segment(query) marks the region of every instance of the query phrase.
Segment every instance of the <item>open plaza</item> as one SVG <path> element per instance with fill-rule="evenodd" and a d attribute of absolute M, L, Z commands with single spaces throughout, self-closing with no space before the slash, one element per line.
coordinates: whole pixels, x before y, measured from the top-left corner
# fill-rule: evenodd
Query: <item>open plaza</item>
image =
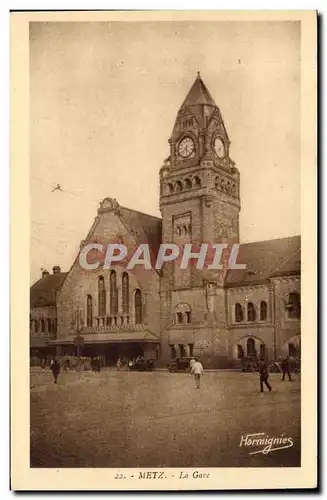
<path fill-rule="evenodd" d="M 58 468 L 81 467 L 185 467 L 291 467 L 300 466 L 300 374 L 292 375 L 293 382 L 281 381 L 281 374 L 271 374 L 269 379 L 273 389 L 260 394 L 259 373 L 244 373 L 233 371 L 207 371 L 202 378 L 200 390 L 196 390 L 193 376 L 186 373 L 170 373 L 164 370 L 138 373 L 105 369 L 99 373 L 71 371 L 60 373 L 57 386 L 53 381 L 52 373 L 49 369 L 32 368 L 30 374 L 31 396 L 31 436 L 30 445 L 31 467 L 51 467 Z M 264 442 L 287 444 L 258 445 Z"/>

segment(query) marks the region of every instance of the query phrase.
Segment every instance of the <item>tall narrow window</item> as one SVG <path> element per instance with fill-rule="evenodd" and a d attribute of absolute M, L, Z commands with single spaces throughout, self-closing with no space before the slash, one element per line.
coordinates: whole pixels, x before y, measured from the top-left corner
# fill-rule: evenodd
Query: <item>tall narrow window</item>
<path fill-rule="evenodd" d="M 256 317 L 256 313 L 255 308 L 252 302 L 249 302 L 247 308 L 247 320 L 250 321 L 255 321 Z"/>
<path fill-rule="evenodd" d="M 287 307 L 288 313 L 288 317 L 291 318 L 295 318 L 299 319 L 301 315 L 301 311 L 300 296 L 297 292 L 293 292 L 289 294 L 288 299 Z"/>
<path fill-rule="evenodd" d="M 177 354 L 175 345 L 170 345 L 171 353 L 171 358 L 174 359 L 176 358 Z"/>
<path fill-rule="evenodd" d="M 92 302 L 92 297 L 93 296 L 89 295 L 87 297 L 87 325 L 88 327 L 92 327 L 93 323 L 93 312 L 92 310 L 93 306 Z"/>
<path fill-rule="evenodd" d="M 195 344 L 188 344 L 189 348 L 189 356 L 192 357 L 193 357 L 194 345 Z"/>
<path fill-rule="evenodd" d="M 41 321 L 41 332 L 45 332 L 45 321 L 43 318 Z"/>
<path fill-rule="evenodd" d="M 138 288 L 135 293 L 134 301 L 135 307 L 135 323 L 137 324 L 141 324 L 143 320 L 142 315 L 142 297 L 141 292 Z"/>
<path fill-rule="evenodd" d="M 122 276 L 122 303 L 123 313 L 125 314 L 129 314 L 129 276 L 127 272 L 124 272 Z"/>
<path fill-rule="evenodd" d="M 103 317 L 106 315 L 106 294 L 104 278 L 101 275 L 98 280 L 98 316 Z"/>
<path fill-rule="evenodd" d="M 110 313 L 112 316 L 116 316 L 118 312 L 118 296 L 116 278 L 116 273 L 115 271 L 111 271 L 110 278 Z"/>
<path fill-rule="evenodd" d="M 51 320 L 49 317 L 47 320 L 47 332 L 50 333 L 51 331 Z"/>
<path fill-rule="evenodd" d="M 243 321 L 243 309 L 240 303 L 236 303 L 235 306 L 235 322 L 239 322 Z"/>
<path fill-rule="evenodd" d="M 39 331 L 39 321 L 37 320 L 35 320 L 35 333 L 38 333 Z"/>
<path fill-rule="evenodd" d="M 260 306 L 260 319 L 261 321 L 265 321 L 267 318 L 267 303 L 265 301 L 261 301 Z"/>
<path fill-rule="evenodd" d="M 178 324 L 182 324 L 183 322 L 183 314 L 181 312 L 177 312 L 177 322 Z"/>

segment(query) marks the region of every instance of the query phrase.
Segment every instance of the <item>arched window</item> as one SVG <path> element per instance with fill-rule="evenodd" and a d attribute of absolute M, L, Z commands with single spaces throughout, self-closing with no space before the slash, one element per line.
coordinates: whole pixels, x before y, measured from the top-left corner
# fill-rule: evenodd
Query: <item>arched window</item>
<path fill-rule="evenodd" d="M 103 317 L 106 315 L 106 294 L 104 278 L 101 275 L 98 280 L 98 316 Z"/>
<path fill-rule="evenodd" d="M 88 327 L 92 327 L 93 323 L 93 304 L 92 297 L 91 295 L 87 295 L 87 325 Z"/>
<path fill-rule="evenodd" d="M 247 308 L 247 320 L 250 321 L 255 321 L 256 317 L 256 313 L 255 308 L 252 302 L 249 302 Z"/>
<path fill-rule="evenodd" d="M 187 189 L 191 189 L 192 187 L 192 183 L 190 179 L 188 178 L 186 178 L 185 181 L 185 188 Z"/>
<path fill-rule="evenodd" d="M 122 276 L 122 305 L 124 315 L 129 313 L 129 276 L 127 272 L 124 272 Z"/>
<path fill-rule="evenodd" d="M 255 342 L 253 338 L 249 338 L 247 341 L 247 355 L 248 357 L 252 357 L 256 356 L 256 353 Z"/>
<path fill-rule="evenodd" d="M 299 319 L 301 316 L 301 309 L 300 296 L 297 292 L 293 292 L 288 295 L 288 301 L 286 305 L 286 306 L 288 313 L 288 317 L 290 318 L 294 318 Z"/>
<path fill-rule="evenodd" d="M 193 182 L 194 182 L 194 186 L 197 188 L 200 188 L 201 186 L 201 181 L 199 177 L 197 176 L 195 176 Z"/>
<path fill-rule="evenodd" d="M 235 306 L 235 322 L 239 322 L 243 321 L 243 309 L 241 304 L 240 303 L 236 303 Z"/>
<path fill-rule="evenodd" d="M 51 320 L 49 317 L 47 320 L 47 332 L 50 333 L 51 331 Z"/>
<path fill-rule="evenodd" d="M 43 319 L 41 319 L 41 332 L 45 332 L 45 320 Z"/>
<path fill-rule="evenodd" d="M 116 278 L 116 272 L 112 270 L 110 274 L 110 313 L 112 316 L 116 316 L 118 312 L 118 296 Z"/>
<path fill-rule="evenodd" d="M 179 324 L 186 323 L 190 323 L 191 321 L 191 307 L 186 303 L 179 303 L 175 308 L 174 314 L 175 322 L 175 323 Z"/>
<path fill-rule="evenodd" d="M 172 183 L 168 183 L 167 187 L 169 195 L 170 193 L 171 195 L 174 191 L 174 188 Z"/>
<path fill-rule="evenodd" d="M 177 192 L 181 192 L 183 189 L 183 187 L 181 181 L 177 181 L 176 184 L 176 190 Z"/>
<path fill-rule="evenodd" d="M 263 321 L 267 320 L 267 303 L 265 301 L 261 301 L 260 304 L 260 320 Z"/>
<path fill-rule="evenodd" d="M 39 321 L 35 320 L 35 333 L 38 333 L 39 331 Z"/>
<path fill-rule="evenodd" d="M 137 289 L 135 292 L 134 298 L 135 316 L 135 323 L 138 324 L 142 324 L 143 320 L 142 309 L 142 297 L 141 290 Z"/>

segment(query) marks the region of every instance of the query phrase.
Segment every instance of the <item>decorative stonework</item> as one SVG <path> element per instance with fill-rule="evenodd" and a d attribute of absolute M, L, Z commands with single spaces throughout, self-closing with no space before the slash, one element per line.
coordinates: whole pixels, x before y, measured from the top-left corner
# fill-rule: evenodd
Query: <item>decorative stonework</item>
<path fill-rule="evenodd" d="M 107 197 L 100 204 L 100 206 L 98 210 L 98 214 L 106 213 L 108 212 L 112 212 L 118 215 L 119 213 L 120 207 L 116 199 Z"/>

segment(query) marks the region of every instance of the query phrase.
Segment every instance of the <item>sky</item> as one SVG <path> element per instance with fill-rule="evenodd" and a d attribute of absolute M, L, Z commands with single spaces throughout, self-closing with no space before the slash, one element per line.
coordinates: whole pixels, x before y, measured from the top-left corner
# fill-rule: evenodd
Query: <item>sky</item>
<path fill-rule="evenodd" d="M 84 239 L 97 213 L 99 202 L 107 196 L 115 198 L 121 205 L 160 217 L 159 206 L 159 169 L 169 153 L 169 139 L 177 113 L 199 70 L 203 80 L 220 109 L 231 142 L 230 154 L 240 172 L 241 184 L 240 242 L 249 242 L 300 234 L 300 40 L 300 24 L 296 22 L 257 22 L 38 22 L 30 23 L 30 111 L 31 283 L 39 279 L 43 268 L 50 270 L 57 264 L 64 271 L 68 271 L 78 253 L 80 241 Z M 52 191 L 58 183 L 63 190 Z"/>

